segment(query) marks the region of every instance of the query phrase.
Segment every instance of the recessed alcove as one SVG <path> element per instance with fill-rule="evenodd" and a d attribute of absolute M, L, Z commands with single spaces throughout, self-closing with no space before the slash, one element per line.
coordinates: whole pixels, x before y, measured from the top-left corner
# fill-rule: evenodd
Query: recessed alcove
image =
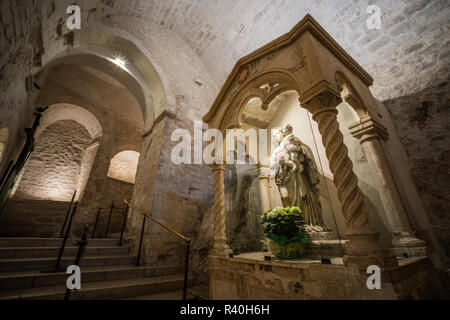
<path fill-rule="evenodd" d="M 16 191 L 13 196 L 14 199 L 33 200 L 70 201 L 73 194 L 78 188 L 83 159 L 86 149 L 92 142 L 92 138 L 89 133 L 83 126 L 72 120 L 64 120 L 53 123 L 43 130 L 37 142 L 35 150 L 28 161 L 25 167 Z"/>
<path fill-rule="evenodd" d="M 133 184 L 135 183 L 136 174 L 140 155 L 137 151 L 124 151 L 119 153 L 111 159 L 110 164 L 108 172 L 108 177 L 114 179 L 125 182 Z"/>
<path fill-rule="evenodd" d="M 213 165 L 215 199 L 214 210 L 214 246 L 209 256 L 210 284 L 210 297 L 215 299 L 273 299 L 336 298 L 340 295 L 376 298 L 397 297 L 405 293 L 398 289 L 396 279 L 387 279 L 383 285 L 385 289 L 379 292 L 365 290 L 363 275 L 372 264 L 401 274 L 421 259 L 399 263 L 406 251 L 423 256 L 423 242 L 411 235 L 395 184 L 386 152 L 381 144 L 389 139 L 389 133 L 379 112 L 378 105 L 368 88 L 374 81 L 320 26 L 311 16 L 307 16 L 288 33 L 239 60 L 204 120 L 210 127 L 220 130 L 226 137 L 225 157 Z M 300 259 L 288 262 L 275 255 L 270 244 L 268 253 L 262 242 L 264 236 L 258 228 L 258 215 L 278 207 L 289 207 L 293 205 L 299 207 L 303 213 L 306 224 L 302 227 L 308 238 Z M 329 288 L 314 293 L 309 283 L 331 283 L 342 289 L 338 292 Z M 311 290 L 295 290 L 291 285 L 299 279 Z M 285 218 L 267 224 L 287 224 Z M 238 160 L 251 160 L 246 165 Z M 273 234 L 265 234 L 273 242 Z M 223 145 L 215 143 L 219 151 Z M 260 198 L 259 204 L 251 200 Z"/>
<path fill-rule="evenodd" d="M 225 183 L 225 210 L 226 232 L 229 246 L 233 252 L 241 254 L 261 251 L 264 247 L 264 234 L 260 216 L 268 209 L 283 206 L 279 191 L 275 182 L 273 169 L 270 169 L 272 156 L 277 145 L 273 135 L 276 129 L 291 125 L 294 130 L 293 134 L 300 139 L 311 155 L 319 178 L 320 193 L 318 194 L 324 226 L 328 227 L 327 232 L 310 241 L 322 240 L 329 241 L 327 250 L 321 250 L 319 243 L 315 243 L 315 248 L 309 251 L 318 258 L 322 251 L 323 256 L 342 255 L 342 245 L 341 240 L 346 230 L 345 223 L 332 174 L 317 124 L 308 111 L 300 106 L 298 93 L 294 90 L 289 90 L 278 95 L 265 107 L 259 97 L 251 98 L 242 108 L 239 115 L 240 127 L 243 131 L 239 134 L 234 130 L 229 132 L 226 149 L 237 149 L 227 153 L 227 162 L 224 179 Z M 266 168 L 266 172 L 272 171 L 267 179 L 269 189 L 266 195 L 261 185 L 262 179 L 261 167 Z M 259 144 L 257 156 L 250 154 L 256 150 L 254 143 Z M 261 151 L 262 145 L 267 146 L 267 152 Z M 268 207 L 264 208 L 263 201 L 268 202 Z M 328 247 L 334 247 L 335 253 L 331 252 Z M 246 159 L 245 165 L 237 161 Z M 234 144 L 230 137 L 236 135 Z M 234 156 L 234 164 L 229 163 Z"/>

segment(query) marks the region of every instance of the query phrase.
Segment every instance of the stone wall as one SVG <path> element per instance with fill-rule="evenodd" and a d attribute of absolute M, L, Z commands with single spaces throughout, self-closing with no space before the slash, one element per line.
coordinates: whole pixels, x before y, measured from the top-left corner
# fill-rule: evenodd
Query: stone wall
<path fill-rule="evenodd" d="M 19 149 L 15 146 L 20 146 L 25 136 L 24 128 L 32 121 L 33 113 L 28 111 L 30 107 L 34 109 L 29 100 L 29 95 L 31 88 L 27 86 L 26 78 L 31 75 L 31 71 L 41 63 L 40 59 L 43 49 L 41 33 L 41 2 L 30 0 L 5 0 L 0 2 L 0 110 L 0 128 L 9 127 L 9 140 L 8 147 L 0 164 L 0 172 L 7 166 L 8 162 L 16 157 Z"/>
<path fill-rule="evenodd" d="M 84 224 L 94 225 L 98 207 L 110 207 L 112 202 L 117 206 L 124 204 L 124 199 L 131 199 L 134 185 L 107 177 L 111 161 L 116 155 L 123 151 L 132 150 L 136 152 L 140 152 L 143 128 L 139 126 L 139 121 L 131 121 L 140 117 L 141 113 L 133 96 L 117 81 L 103 74 L 94 72 L 90 69 L 67 65 L 61 65 L 51 71 L 37 98 L 37 103 L 44 105 L 51 105 L 63 103 L 69 106 L 73 105 L 78 106 L 90 112 L 94 118 L 98 120 L 102 133 L 92 147 L 98 149 L 90 157 L 95 157 L 88 179 L 84 182 L 86 186 L 84 192 L 79 199 L 80 203 L 76 229 L 78 234 Z M 114 217 L 112 231 L 117 233 L 120 228 L 122 213 L 116 213 Z M 130 120 L 123 115 L 127 111 L 124 106 L 129 107 L 128 112 L 134 113 Z M 100 224 L 105 227 L 106 221 L 101 220 Z M 84 119 L 76 119 L 83 123 Z M 64 76 L 71 73 L 71 77 Z M 114 111 L 119 109 L 121 113 Z M 140 121 L 142 126 L 142 117 Z"/>
<path fill-rule="evenodd" d="M 0 237 L 52 237 L 59 236 L 67 214 L 70 203 L 44 200 L 10 200 L 5 207 L 5 214 L 0 216 Z"/>
<path fill-rule="evenodd" d="M 91 143 L 92 139 L 86 129 L 74 121 L 59 121 L 46 128 L 38 138 L 36 143 L 36 147 L 25 165 L 23 175 L 16 192 L 14 198 L 18 199 L 39 200 L 70 201 L 74 192 L 77 191 L 80 173 L 85 149 Z"/>
<path fill-rule="evenodd" d="M 448 181 L 450 181 L 450 142 L 448 138 L 450 119 L 450 86 L 447 81 L 440 84 L 410 95 L 400 97 L 384 102 L 394 121 L 399 138 L 406 150 L 409 160 L 412 177 L 425 208 L 430 222 L 436 235 L 449 256 L 450 252 L 450 222 L 448 214 L 450 210 L 450 189 Z M 423 230 L 417 230 L 421 237 L 428 239 L 429 235 Z"/>
<path fill-rule="evenodd" d="M 446 25 L 449 9 L 446 0 L 390 1 L 349 1 L 345 3 L 333 0 L 315 1 L 288 0 L 275 7 L 272 0 L 263 0 L 250 4 L 246 0 L 204 4 L 200 1 L 181 2 L 136 0 L 132 1 L 119 0 L 103 1 L 82 0 L 77 2 L 83 9 L 83 31 L 90 31 L 95 38 L 103 26 L 138 45 L 152 63 L 164 82 L 167 98 L 167 109 L 174 113 L 177 118 L 161 122 L 144 138 L 139 171 L 134 194 L 135 204 L 170 223 L 203 241 L 196 244 L 194 251 L 197 270 L 202 270 L 205 254 L 210 245 L 212 223 L 205 207 L 212 202 L 212 180 L 209 168 L 205 166 L 175 166 L 170 162 L 171 134 L 174 128 L 192 128 L 192 120 L 201 118 L 208 110 L 221 85 L 237 59 L 286 32 L 307 13 L 312 14 L 334 38 L 375 77 L 374 94 L 381 99 L 401 97 L 393 100 L 391 111 L 398 130 L 414 164 L 415 180 L 425 202 L 429 203 L 431 219 L 445 246 L 449 247 L 443 212 L 448 212 L 443 169 L 448 161 L 445 151 L 426 149 L 420 154 L 433 155 L 433 166 L 425 166 L 413 151 L 442 140 L 429 125 L 430 135 L 417 142 L 410 136 L 407 115 L 417 113 L 417 123 L 438 122 L 439 132 L 445 117 L 421 119 L 427 108 L 417 111 L 406 104 L 398 108 L 402 99 L 416 103 L 412 97 L 418 97 L 420 102 L 433 101 L 433 107 L 444 106 L 439 89 L 427 89 L 442 82 L 448 74 L 448 33 Z M 128 194 L 130 186 L 110 185 L 107 178 L 107 170 L 111 157 L 121 151 L 109 147 L 118 145 L 137 145 L 136 152 L 140 150 L 142 132 L 116 118 L 109 105 L 98 101 L 99 97 L 80 97 L 80 93 L 99 91 L 74 81 L 64 87 L 62 83 L 68 74 L 77 75 L 74 69 L 62 69 L 49 88 L 43 88 L 48 94 L 47 99 L 33 100 L 38 89 L 27 90 L 25 78 L 33 71 L 39 71 L 45 43 L 47 60 L 51 60 L 55 52 L 68 48 L 63 35 L 66 3 L 60 1 L 2 0 L 0 8 L 0 108 L 0 128 L 8 127 L 10 131 L 8 147 L 0 169 L 4 168 L 17 153 L 24 138 L 24 128 L 30 124 L 35 106 L 69 101 L 91 110 L 102 123 L 105 134 L 93 167 L 92 180 L 88 181 L 81 215 L 85 221 L 91 221 L 99 204 L 106 206 L 117 198 L 105 196 L 107 188 L 124 190 L 118 197 Z M 170 244 L 171 234 L 155 233 L 155 239 L 146 238 L 144 245 L 149 257 L 156 257 L 172 248 L 173 260 L 181 261 L 182 244 Z M 369 4 L 378 4 L 383 12 L 382 30 L 370 30 L 365 26 L 368 16 L 365 12 Z M 131 217 L 130 237 L 136 237 L 140 233 L 138 216 Z M 167 240 L 167 247 L 151 247 L 152 240 Z M 114 133 L 123 130 L 131 134 L 128 139 Z M 419 96 L 407 96 L 424 89 L 430 92 Z M 164 96 L 160 88 L 151 88 L 157 96 Z M 104 95 L 110 104 L 116 95 Z M 178 213 L 186 207 L 189 217 Z M 197 233 L 200 225 L 205 237 Z M 96 25 L 90 30 L 88 24 Z"/>

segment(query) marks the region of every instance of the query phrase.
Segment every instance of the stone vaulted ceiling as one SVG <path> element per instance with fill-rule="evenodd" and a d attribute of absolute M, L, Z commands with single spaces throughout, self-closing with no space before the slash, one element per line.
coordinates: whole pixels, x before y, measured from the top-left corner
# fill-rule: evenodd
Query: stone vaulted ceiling
<path fill-rule="evenodd" d="M 132 18 L 140 20 L 144 23 L 150 21 L 170 29 L 185 39 L 205 64 L 214 79 L 221 85 L 238 59 L 287 32 L 302 18 L 309 13 L 336 39 L 338 43 L 374 77 L 375 83 L 372 89 L 376 97 L 382 100 L 402 96 L 446 80 L 449 72 L 449 29 L 450 3 L 446 0 L 437 1 L 425 0 L 298 0 L 159 0 L 110 0 L 101 2 L 110 10 L 107 19 L 115 19 Z M 382 10 L 382 25 L 380 30 L 369 30 L 366 23 L 369 15 L 366 11 L 370 4 L 376 4 Z"/>

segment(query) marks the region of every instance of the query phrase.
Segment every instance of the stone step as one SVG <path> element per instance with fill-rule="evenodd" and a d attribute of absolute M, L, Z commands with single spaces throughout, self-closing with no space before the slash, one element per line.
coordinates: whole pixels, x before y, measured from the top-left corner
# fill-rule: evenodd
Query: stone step
<path fill-rule="evenodd" d="M 157 293 L 175 291 L 181 289 L 184 283 L 184 275 L 175 275 L 152 277 L 147 277 L 124 280 L 118 280 L 84 283 L 81 290 L 72 292 L 71 296 L 71 300 L 108 300 L 123 299 L 128 297 L 143 296 Z M 63 300 L 67 285 L 63 285 L 40 288 L 30 288 L 22 290 L 16 290 L 0 292 L 0 300 Z"/>
<path fill-rule="evenodd" d="M 9 247 L 7 248 L 16 247 L 60 247 L 62 243 L 63 239 L 61 238 L 0 238 L 0 247 Z M 119 239 L 88 239 L 88 246 L 98 247 L 113 246 L 119 246 Z M 72 239 L 68 239 L 68 243 L 75 242 L 79 240 L 79 238 Z"/>
<path fill-rule="evenodd" d="M 336 257 L 342 257 L 344 253 L 343 247 L 348 240 L 314 240 L 309 243 L 307 248 L 306 257 L 318 259 Z"/>
<path fill-rule="evenodd" d="M 0 259 L 0 272 L 18 272 L 22 271 L 45 270 L 53 268 L 56 262 L 56 258 L 24 258 L 22 259 Z M 82 268 L 115 266 L 131 265 L 135 262 L 135 258 L 129 255 L 119 255 L 115 256 L 87 256 L 82 259 L 81 266 Z M 74 263 L 75 259 L 75 256 L 71 257 L 63 257 L 61 261 L 61 267 L 66 268 Z"/>
<path fill-rule="evenodd" d="M 39 257 L 57 257 L 60 251 L 60 247 L 18 247 L 12 248 L 4 247 L 0 247 L 0 258 L 16 258 Z M 88 246 L 85 251 L 84 256 L 89 256 L 98 255 L 103 256 L 108 255 L 127 255 L 130 251 L 129 247 L 112 246 L 102 247 L 94 247 Z M 76 256 L 78 251 L 78 247 L 69 246 L 64 249 L 64 256 Z"/>
<path fill-rule="evenodd" d="M 179 290 L 175 291 L 172 291 L 157 293 L 141 296 L 136 296 L 123 298 L 120 300 L 137 301 L 172 301 L 181 300 L 183 296 L 183 290 Z M 189 301 L 203 300 L 204 299 L 199 299 L 194 295 L 192 295 L 188 290 L 186 298 Z"/>
<path fill-rule="evenodd" d="M 308 236 L 311 241 L 320 240 L 333 240 L 333 233 L 331 232 L 325 231 L 323 232 L 311 232 L 307 233 Z"/>
<path fill-rule="evenodd" d="M 82 283 L 101 281 L 124 280 L 136 278 L 151 277 L 167 275 L 179 274 L 183 272 L 183 267 L 179 266 L 157 267 L 136 267 L 132 264 L 127 266 L 95 268 L 81 268 L 81 279 Z M 0 291 L 5 291 L 32 288 L 54 286 L 65 284 L 69 276 L 66 272 L 58 273 L 40 273 L 38 270 L 33 272 L 0 273 Z"/>

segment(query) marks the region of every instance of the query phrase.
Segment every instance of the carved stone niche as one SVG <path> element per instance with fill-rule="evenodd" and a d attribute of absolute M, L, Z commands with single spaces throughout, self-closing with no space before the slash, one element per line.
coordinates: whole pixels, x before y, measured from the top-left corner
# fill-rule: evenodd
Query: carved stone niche
<path fill-rule="evenodd" d="M 268 106 L 285 93 L 294 91 L 298 93 L 300 105 L 312 114 L 313 120 L 317 122 L 330 166 L 347 229 L 344 261 L 345 269 L 365 273 L 369 265 L 376 265 L 386 270 L 399 270 L 397 259 L 392 255 L 392 251 L 382 249 L 379 244 L 379 236 L 369 217 L 369 211 L 364 200 L 364 195 L 359 186 L 337 118 L 337 108 L 344 100 L 355 109 L 360 121 L 349 129 L 361 143 L 375 139 L 373 133 L 377 132 L 376 139 L 388 139 L 377 107 L 377 103 L 369 89 L 373 82 L 369 74 L 350 57 L 311 16 L 307 15 L 291 31 L 239 60 L 221 90 L 210 110 L 203 119 L 210 127 L 219 130 L 225 135 L 227 129 L 251 127 L 267 128 L 268 116 L 258 111 L 271 112 Z M 210 255 L 211 298 L 218 297 L 214 283 L 218 281 L 222 281 L 230 268 L 236 268 L 238 275 L 243 261 L 234 259 L 227 245 L 225 229 L 224 172 L 225 164 L 213 164 L 215 201 L 214 208 L 214 247 Z M 377 161 L 373 167 L 374 172 L 387 182 L 392 178 L 388 169 L 383 149 L 371 144 L 371 147 Z M 399 233 L 398 244 L 405 240 L 401 235 L 410 231 L 404 218 L 395 217 L 392 221 Z M 390 190 L 384 198 L 388 207 L 393 200 L 398 205 L 396 190 Z M 261 167 L 261 190 L 267 190 L 267 181 L 266 168 Z M 395 207 L 391 214 L 401 214 L 401 208 Z M 380 191 L 387 186 L 396 187 L 390 183 L 380 185 Z M 389 297 L 401 295 L 393 292 L 385 292 Z M 257 261 L 261 268 L 269 262 Z M 234 275 L 230 281 L 241 278 Z M 249 110 L 244 107 L 253 103 Z M 386 281 L 393 284 L 394 280 L 388 279 Z M 336 278 L 339 283 L 343 280 Z M 265 201 L 270 203 L 270 198 Z"/>
<path fill-rule="evenodd" d="M 277 99 L 282 99 L 284 93 L 294 91 L 298 93 L 301 106 L 311 113 L 318 126 L 330 165 L 347 228 L 345 236 L 349 241 L 346 251 L 349 263 L 354 264 L 358 259 L 364 262 L 361 268 L 370 260 L 379 264 L 396 264 L 392 259 L 385 259 L 378 244 L 378 234 L 369 219 L 369 212 L 364 201 L 364 195 L 358 185 L 358 179 L 353 170 L 353 164 L 349 156 L 337 118 L 337 106 L 345 101 L 354 109 L 360 121 L 348 129 L 357 138 L 372 157 L 372 173 L 380 177 L 382 184 L 376 186 L 382 200 L 394 238 L 393 246 L 423 246 L 421 242 L 414 238 L 403 208 L 383 150 L 373 139 L 389 139 L 381 117 L 377 109 L 377 103 L 369 89 L 373 82 L 369 74 L 350 57 L 312 17 L 308 15 L 291 30 L 291 31 L 238 61 L 207 115 L 202 119 L 212 128 L 218 129 L 225 133 L 226 129 L 248 127 L 249 124 L 261 128 L 267 127 L 268 121 L 266 115 L 274 111 L 268 108 Z M 215 168 L 215 185 L 216 199 L 221 200 L 215 205 L 216 225 L 216 243 L 218 247 L 214 252 L 229 252 L 225 245 L 227 239 L 223 233 L 225 221 L 223 202 L 223 183 L 220 172 Z M 266 113 L 256 112 L 258 108 Z M 249 104 L 254 106 L 245 109 Z"/>

